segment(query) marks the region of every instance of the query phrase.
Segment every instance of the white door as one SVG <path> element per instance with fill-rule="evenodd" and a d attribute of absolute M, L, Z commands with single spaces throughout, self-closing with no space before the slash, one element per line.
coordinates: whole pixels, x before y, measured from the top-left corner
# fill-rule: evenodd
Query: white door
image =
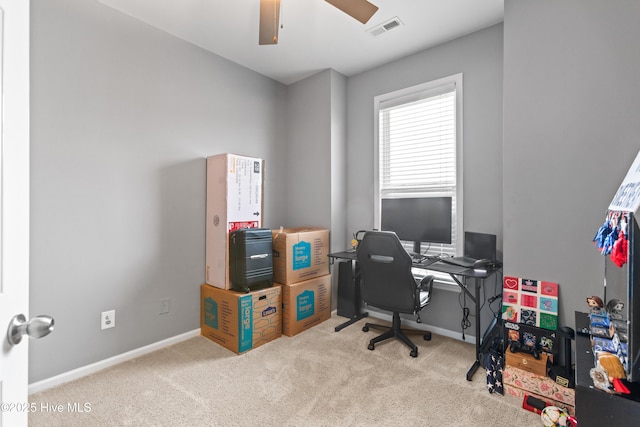
<path fill-rule="evenodd" d="M 2 353 L 0 357 L 0 427 L 26 426 L 28 412 L 28 339 L 23 339 L 19 344 L 12 346 L 8 342 L 6 332 L 11 319 L 17 314 L 28 316 L 29 259 L 29 0 L 0 0 L 0 291 L 0 335 L 2 342 Z"/>

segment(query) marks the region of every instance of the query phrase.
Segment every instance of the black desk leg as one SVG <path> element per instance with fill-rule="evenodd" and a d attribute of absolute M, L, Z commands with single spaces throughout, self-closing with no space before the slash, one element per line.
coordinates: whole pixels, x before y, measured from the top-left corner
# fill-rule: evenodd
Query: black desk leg
<path fill-rule="evenodd" d="M 480 301 L 480 294 L 481 278 L 474 278 L 475 294 L 475 316 L 476 344 L 476 359 L 475 361 L 467 373 L 466 379 L 471 382 L 474 372 L 481 366 L 480 359 L 481 340 L 480 313 L 481 306 Z"/>
<path fill-rule="evenodd" d="M 467 381 L 472 381 L 473 374 L 474 374 L 477 369 L 478 368 L 482 365 L 480 363 L 477 359 L 473 364 L 472 366 L 467 373 L 466 376 Z"/>
<path fill-rule="evenodd" d="M 362 312 L 349 320 L 346 322 L 339 325 L 335 327 L 335 332 L 337 332 L 350 325 L 368 316 L 368 312 Z"/>

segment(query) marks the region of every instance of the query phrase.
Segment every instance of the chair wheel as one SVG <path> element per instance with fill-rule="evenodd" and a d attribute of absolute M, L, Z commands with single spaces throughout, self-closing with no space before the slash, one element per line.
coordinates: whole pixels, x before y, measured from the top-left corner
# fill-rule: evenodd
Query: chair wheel
<path fill-rule="evenodd" d="M 416 350 L 412 350 L 410 353 L 410 355 L 411 357 L 416 358 L 418 355 L 418 351 Z"/>
<path fill-rule="evenodd" d="M 424 340 L 429 341 L 430 341 L 432 337 L 431 332 L 428 332 L 423 335 Z"/>
<path fill-rule="evenodd" d="M 374 350 L 375 347 L 374 344 L 370 343 L 368 346 L 369 351 L 370 350 Z"/>
<path fill-rule="evenodd" d="M 363 332 L 367 332 L 369 331 L 369 327 L 367 326 L 363 326 L 362 329 Z"/>

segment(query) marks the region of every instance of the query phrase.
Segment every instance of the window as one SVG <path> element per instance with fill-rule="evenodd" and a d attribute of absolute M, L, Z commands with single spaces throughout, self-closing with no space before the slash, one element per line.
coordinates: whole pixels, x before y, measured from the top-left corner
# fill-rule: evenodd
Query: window
<path fill-rule="evenodd" d="M 420 253 L 430 255 L 445 253 L 451 255 L 461 255 L 462 242 L 458 238 L 458 230 L 462 230 L 462 170 L 461 166 L 462 152 L 462 74 L 453 76 L 376 97 L 374 101 L 376 122 L 375 179 L 375 226 L 380 227 L 381 199 L 405 197 L 452 197 L 452 227 L 451 244 L 436 244 L 422 243 Z M 412 250 L 411 242 L 406 242 L 406 249 Z"/>

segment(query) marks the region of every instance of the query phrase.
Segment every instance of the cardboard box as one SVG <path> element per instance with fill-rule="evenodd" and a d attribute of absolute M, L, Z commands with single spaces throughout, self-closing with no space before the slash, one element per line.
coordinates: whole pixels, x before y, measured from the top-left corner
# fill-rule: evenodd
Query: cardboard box
<path fill-rule="evenodd" d="M 239 354 L 260 346 L 281 336 L 282 332 L 282 301 L 281 286 L 277 285 L 272 287 L 245 293 L 221 289 L 205 284 L 201 284 L 201 334 L 215 342 Z"/>
<path fill-rule="evenodd" d="M 513 353 L 508 348 L 505 352 L 505 366 L 514 367 L 543 377 L 547 377 L 547 367 L 548 357 L 547 353 L 541 352 L 538 360 L 531 354 L 520 352 Z"/>
<path fill-rule="evenodd" d="M 503 382 L 506 392 L 511 395 L 518 397 L 522 397 L 526 394 L 533 396 L 545 401 L 550 401 L 556 406 L 566 408 L 570 414 L 575 414 L 575 389 L 564 387 L 558 384 L 549 377 L 536 375 L 521 369 L 510 366 L 506 366 L 503 372 Z"/>
<path fill-rule="evenodd" d="M 272 230 L 273 240 L 273 280 L 278 283 L 285 284 L 293 284 L 329 274 L 329 233 L 328 229 L 299 227 L 280 230 Z"/>
<path fill-rule="evenodd" d="M 283 334 L 289 336 L 293 336 L 330 318 L 331 316 L 331 275 L 327 275 L 290 285 L 282 284 L 282 295 L 283 307 L 282 313 L 283 319 Z"/>
<path fill-rule="evenodd" d="M 230 289 L 228 252 L 229 238 L 229 232 L 242 228 L 259 228 L 262 224 L 263 199 L 264 161 L 257 158 L 240 156 L 232 154 L 222 154 L 207 157 L 206 230 L 206 239 L 205 252 L 206 262 L 205 283 L 223 289 Z"/>

